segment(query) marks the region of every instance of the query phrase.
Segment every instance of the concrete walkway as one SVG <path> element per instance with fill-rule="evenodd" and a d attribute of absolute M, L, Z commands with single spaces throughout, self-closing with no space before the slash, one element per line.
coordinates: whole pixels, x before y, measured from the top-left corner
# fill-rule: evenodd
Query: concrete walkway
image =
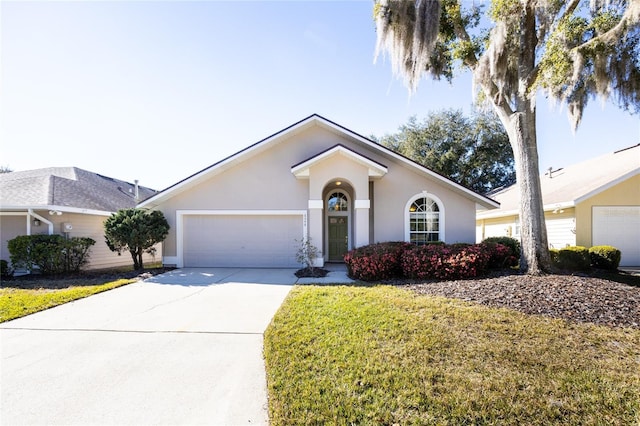
<path fill-rule="evenodd" d="M 347 276 L 347 269 L 345 263 L 328 263 L 324 265 L 323 269 L 327 270 L 328 274 L 324 277 L 320 278 L 299 278 L 296 283 L 299 284 L 344 284 L 353 283 L 354 281 Z"/>
<path fill-rule="evenodd" d="M 0 325 L 0 424 L 89 424 L 96 425 L 209 424 L 230 425 L 267 424 L 265 376 L 262 350 L 264 330 L 296 280 L 293 269 L 182 269 L 12 321 Z"/>

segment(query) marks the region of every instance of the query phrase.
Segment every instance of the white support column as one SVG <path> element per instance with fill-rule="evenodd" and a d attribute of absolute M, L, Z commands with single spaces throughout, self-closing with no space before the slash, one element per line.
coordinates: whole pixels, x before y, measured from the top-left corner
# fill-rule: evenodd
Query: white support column
<path fill-rule="evenodd" d="M 316 267 L 320 267 L 324 266 L 323 239 L 322 231 L 323 229 L 323 200 L 314 199 L 316 200 L 309 200 L 308 203 L 309 212 L 308 219 L 308 233 L 307 237 L 310 238 L 311 244 L 318 248 L 321 253 L 315 260 L 314 264 Z"/>
<path fill-rule="evenodd" d="M 356 199 L 354 203 L 355 211 L 355 243 L 352 247 L 359 247 L 367 245 L 370 243 L 369 238 L 369 218 L 370 200 L 360 200 Z"/>

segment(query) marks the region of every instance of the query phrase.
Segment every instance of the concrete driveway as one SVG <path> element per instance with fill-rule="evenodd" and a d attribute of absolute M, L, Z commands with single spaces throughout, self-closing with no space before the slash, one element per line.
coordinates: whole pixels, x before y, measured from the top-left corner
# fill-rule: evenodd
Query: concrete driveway
<path fill-rule="evenodd" d="M 182 269 L 12 321 L 0 325 L 0 424 L 112 424 L 116 425 L 185 424 L 218 424 L 222 425 L 263 424 L 268 423 L 264 365 L 262 355 L 263 332 L 296 280 L 293 269 Z"/>

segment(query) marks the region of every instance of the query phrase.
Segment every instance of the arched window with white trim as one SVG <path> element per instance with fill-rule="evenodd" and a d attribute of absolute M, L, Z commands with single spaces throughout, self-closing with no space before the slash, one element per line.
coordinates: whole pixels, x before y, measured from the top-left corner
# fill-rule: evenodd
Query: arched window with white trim
<path fill-rule="evenodd" d="M 439 201 L 429 196 L 419 196 L 410 202 L 407 207 L 408 211 L 406 216 L 408 220 L 407 229 L 408 230 L 407 241 L 419 245 L 423 245 L 431 242 L 440 241 L 444 241 L 444 236 L 443 217 Z"/>

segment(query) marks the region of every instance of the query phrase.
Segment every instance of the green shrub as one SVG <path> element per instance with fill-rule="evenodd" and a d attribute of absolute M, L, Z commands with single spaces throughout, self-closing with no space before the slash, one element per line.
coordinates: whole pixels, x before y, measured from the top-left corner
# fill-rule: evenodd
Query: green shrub
<path fill-rule="evenodd" d="M 593 267 L 610 270 L 617 270 L 621 259 L 621 251 L 613 246 L 603 245 L 599 246 L 594 246 L 589 248 L 590 260 Z"/>
<path fill-rule="evenodd" d="M 512 257 L 513 255 L 519 261 L 521 254 L 520 242 L 516 239 L 505 236 L 502 237 L 489 237 L 483 240 L 483 243 L 493 243 L 502 244 L 510 248 Z"/>
<path fill-rule="evenodd" d="M 30 271 L 37 267 L 43 275 L 55 274 L 79 271 L 88 261 L 90 247 L 96 243 L 92 238 L 76 237 L 67 239 L 59 235 L 32 235 L 28 236 L 19 236 L 7 242 L 12 265 L 17 268 L 24 268 Z"/>
<path fill-rule="evenodd" d="M 6 260 L 2 259 L 1 261 L 0 259 L 0 278 L 5 279 L 9 278 L 13 276 L 13 270 L 9 265 L 9 264 Z"/>
<path fill-rule="evenodd" d="M 552 262 L 557 268 L 565 270 L 589 270 L 591 263 L 591 258 L 588 249 L 582 246 L 573 246 L 560 249 L 551 249 L 550 254 Z"/>

